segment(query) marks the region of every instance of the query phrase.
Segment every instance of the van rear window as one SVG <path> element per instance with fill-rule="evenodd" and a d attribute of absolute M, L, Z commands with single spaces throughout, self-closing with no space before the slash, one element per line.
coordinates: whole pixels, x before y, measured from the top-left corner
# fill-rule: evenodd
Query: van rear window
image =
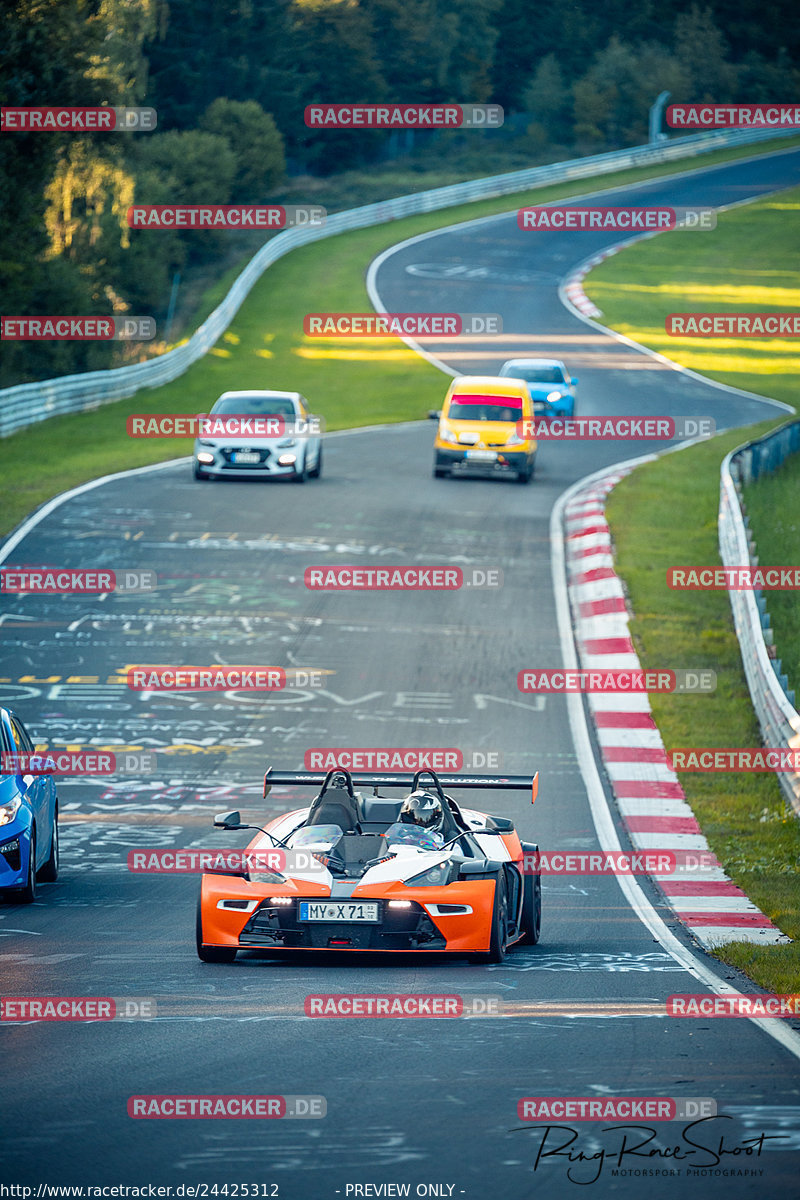
<path fill-rule="evenodd" d="M 447 414 L 448 419 L 457 420 L 512 422 L 520 418 L 522 411 L 522 398 L 514 396 L 457 395 L 452 397 Z"/>

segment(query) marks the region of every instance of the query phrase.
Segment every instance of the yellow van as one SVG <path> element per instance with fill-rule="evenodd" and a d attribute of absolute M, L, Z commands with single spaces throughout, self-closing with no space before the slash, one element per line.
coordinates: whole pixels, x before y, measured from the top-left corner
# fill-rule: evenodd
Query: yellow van
<path fill-rule="evenodd" d="M 537 442 L 524 434 L 532 428 L 533 408 L 528 387 L 524 380 L 494 376 L 459 376 L 450 386 L 441 413 L 433 412 L 429 415 L 439 420 L 435 444 L 434 475 L 439 478 L 449 475 L 467 474 L 514 475 L 520 483 L 528 483 L 533 474 Z"/>

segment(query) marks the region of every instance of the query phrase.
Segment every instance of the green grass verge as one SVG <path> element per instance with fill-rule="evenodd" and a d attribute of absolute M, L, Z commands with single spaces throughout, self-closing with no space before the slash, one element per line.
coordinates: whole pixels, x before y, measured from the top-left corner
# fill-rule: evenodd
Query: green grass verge
<path fill-rule="evenodd" d="M 302 316 L 311 311 L 362 311 L 370 309 L 364 285 L 365 266 L 377 253 L 405 238 L 449 224 L 509 210 L 526 203 L 541 202 L 684 171 L 758 153 L 756 147 L 743 147 L 676 163 L 637 169 L 474 203 L 336 237 L 301 248 L 269 268 L 215 348 L 175 382 L 89 412 L 51 419 L 7 438 L 7 453 L 0 491 L 0 536 L 8 532 L 30 511 L 63 490 L 106 473 L 165 460 L 191 452 L 190 439 L 132 441 L 125 433 L 125 417 L 134 412 L 202 412 L 226 388 L 289 388 L 303 391 L 331 429 L 420 418 L 441 401 L 445 382 L 440 372 L 396 340 L 309 342 L 302 334 Z M 231 268 L 205 295 L 198 311 L 198 325 L 221 299 L 243 264 Z M 800 139 L 781 140 L 781 150 Z M 763 153 L 775 152 L 776 145 L 768 144 Z"/>
<path fill-rule="evenodd" d="M 635 616 L 630 628 L 643 666 L 712 667 L 719 682 L 713 695 L 649 697 L 667 749 L 683 747 L 760 745 L 760 734 L 744 676 L 726 592 L 672 592 L 666 585 L 666 569 L 677 563 L 718 563 L 717 526 L 720 463 L 727 451 L 781 423 L 783 417 L 668 455 L 635 471 L 611 492 L 607 511 L 616 550 L 617 569 L 626 584 Z M 672 311 L 786 310 L 800 305 L 800 274 L 788 267 L 800 246 L 800 190 L 720 215 L 717 230 L 705 234 L 675 233 L 644 241 L 606 261 L 588 276 L 586 291 L 604 313 L 604 323 L 717 380 L 796 404 L 799 395 L 793 347 L 775 338 L 740 344 L 729 339 L 678 342 L 664 337 L 664 317 Z M 704 774 L 683 772 L 679 780 L 713 851 L 737 885 L 788 935 L 800 940 L 800 893 L 796 884 L 800 859 L 800 822 L 788 813 L 776 778 L 760 774 Z M 800 991 L 800 942 L 772 947 L 733 941 L 715 952 L 718 958 L 746 971 L 758 984 L 774 992 Z M 756 518 L 760 535 L 770 524 L 775 538 L 774 506 L 786 504 L 786 489 L 797 488 L 797 470 L 792 478 L 768 480 Z M 763 562 L 793 561 L 788 542 L 773 561 L 774 545 L 767 536 L 758 548 Z M 794 516 L 794 552 L 800 549 Z"/>
<path fill-rule="evenodd" d="M 744 500 L 760 563 L 766 564 L 800 564 L 800 452 L 788 457 L 776 472 L 765 475 L 745 487 Z M 800 704 L 800 602 L 796 593 L 787 591 L 764 591 L 771 622 L 777 654 L 781 661 L 782 672 L 788 676 L 789 686 L 795 690 L 795 705 Z"/>

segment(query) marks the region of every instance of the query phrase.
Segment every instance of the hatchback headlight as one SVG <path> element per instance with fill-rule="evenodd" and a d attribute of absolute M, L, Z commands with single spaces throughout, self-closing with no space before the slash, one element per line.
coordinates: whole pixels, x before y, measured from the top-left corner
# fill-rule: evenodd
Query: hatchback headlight
<path fill-rule="evenodd" d="M 562 399 L 562 393 L 558 391 L 551 391 L 546 398 L 548 402 L 554 402 Z"/>
<path fill-rule="evenodd" d="M 507 439 L 506 444 L 508 446 L 523 445 L 525 439 L 521 438 L 516 432 L 509 435 Z"/>
<path fill-rule="evenodd" d="M 441 422 L 438 431 L 439 440 L 447 443 L 456 444 L 458 440 L 455 432 L 446 422 Z"/>
<path fill-rule="evenodd" d="M 15 819 L 22 802 L 20 797 L 16 797 L 12 800 L 0 805 L 0 827 L 9 824 Z"/>

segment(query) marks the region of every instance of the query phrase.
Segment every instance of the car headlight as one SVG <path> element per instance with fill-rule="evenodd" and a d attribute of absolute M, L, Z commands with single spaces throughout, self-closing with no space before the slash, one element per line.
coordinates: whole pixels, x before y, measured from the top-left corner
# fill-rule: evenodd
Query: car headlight
<path fill-rule="evenodd" d="M 295 446 L 297 443 L 296 439 L 293 438 L 289 438 L 278 443 L 279 448 L 287 448 Z"/>
<path fill-rule="evenodd" d="M 441 421 L 438 432 L 439 440 L 445 442 L 453 444 L 457 444 L 457 436 L 455 432 L 450 426 Z"/>
<path fill-rule="evenodd" d="M 411 887 L 445 886 L 451 882 L 453 875 L 453 863 L 445 861 L 427 869 L 421 873 L 404 881 L 404 886 Z"/>
<path fill-rule="evenodd" d="M 558 391 L 551 391 L 546 398 L 548 402 L 554 402 L 559 400 L 563 398 L 563 394 Z"/>
<path fill-rule="evenodd" d="M 520 445 L 524 444 L 525 439 L 521 438 L 517 433 L 514 433 L 509 435 L 506 442 L 506 446 L 511 446 Z"/>
<path fill-rule="evenodd" d="M 16 797 L 12 800 L 0 805 L 0 827 L 9 824 L 15 819 L 22 802 L 20 797 Z"/>
<path fill-rule="evenodd" d="M 277 872 L 269 871 L 249 872 L 249 881 L 255 883 L 284 885 L 288 884 L 288 880 L 284 876 Z"/>
<path fill-rule="evenodd" d="M 213 447 L 215 443 L 213 441 L 197 438 L 197 445 L 207 446 L 211 446 Z"/>

